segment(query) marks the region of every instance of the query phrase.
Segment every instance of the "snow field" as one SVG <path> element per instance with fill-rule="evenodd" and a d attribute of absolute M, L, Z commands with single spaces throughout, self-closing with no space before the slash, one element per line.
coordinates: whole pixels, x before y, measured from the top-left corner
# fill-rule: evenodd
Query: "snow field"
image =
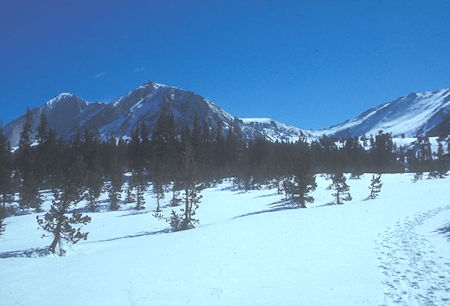
<path fill-rule="evenodd" d="M 405 305 L 448 304 L 450 289 L 450 246 L 446 236 L 436 231 L 450 222 L 449 179 L 422 180 L 412 184 L 412 174 L 382 175 L 383 187 L 378 199 L 366 200 L 371 175 L 367 174 L 360 180 L 347 179 L 353 201 L 340 206 L 333 205 L 332 191 L 325 189 L 331 181 L 317 175 L 318 188 L 313 194 L 316 202 L 307 209 L 292 209 L 274 189 L 244 192 L 233 190 L 230 182 L 202 191 L 203 197 L 197 215 L 201 223 L 196 229 L 174 233 L 169 233 L 167 223 L 152 216 L 157 201 L 148 192 L 146 210 L 140 211 L 131 210 L 132 205 L 124 206 L 121 211 L 89 213 L 93 220 L 85 229 L 90 232 L 87 240 L 68 248 L 67 256 L 61 257 L 54 256 L 34 257 L 40 253 L 34 250 L 50 245 L 51 237 L 40 239 L 43 231 L 38 229 L 34 214 L 7 218 L 5 235 L 0 237 L 0 305 L 382 305 L 401 304 Z M 168 205 L 171 196 L 168 192 L 163 205 L 163 214 L 168 217 L 171 209 Z M 49 199 L 44 207 L 49 207 Z"/>

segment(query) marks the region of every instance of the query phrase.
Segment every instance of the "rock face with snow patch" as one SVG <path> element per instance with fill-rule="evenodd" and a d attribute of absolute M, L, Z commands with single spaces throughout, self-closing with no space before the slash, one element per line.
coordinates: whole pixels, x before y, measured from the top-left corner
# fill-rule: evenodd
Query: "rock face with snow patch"
<path fill-rule="evenodd" d="M 269 118 L 241 118 L 241 126 L 242 132 L 244 136 L 247 140 L 258 138 L 264 138 L 273 142 L 277 141 L 284 142 L 296 142 L 299 138 L 311 136 L 311 131 L 303 130 L 293 126 L 289 126 L 285 124 L 276 121 Z"/>
<path fill-rule="evenodd" d="M 34 131 L 40 123 L 40 116 L 43 112 L 46 116 L 50 127 L 59 135 L 67 135 L 71 134 L 79 127 L 83 126 L 86 118 L 102 109 L 104 105 L 100 103 L 88 103 L 75 95 L 68 93 L 62 93 L 47 102 L 43 105 L 32 110 L 32 116 L 33 120 L 32 125 Z M 25 116 L 21 116 L 7 124 L 4 128 L 5 134 L 13 145 L 17 145 L 25 120 Z"/>

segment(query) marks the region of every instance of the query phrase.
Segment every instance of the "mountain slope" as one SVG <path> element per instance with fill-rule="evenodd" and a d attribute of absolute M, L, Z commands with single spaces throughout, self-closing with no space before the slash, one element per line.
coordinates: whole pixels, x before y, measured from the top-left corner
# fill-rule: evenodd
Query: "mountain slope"
<path fill-rule="evenodd" d="M 409 95 L 368 110 L 355 118 L 329 128 L 329 129 L 319 131 L 319 134 L 326 135 L 333 135 L 337 137 L 354 136 L 360 136 L 366 134 L 377 134 L 379 130 L 392 133 L 393 136 L 400 136 L 404 133 L 406 137 L 414 137 L 418 135 L 437 136 L 446 135 L 450 135 L 450 88 L 440 90 L 421 93 L 413 93 Z"/>
<path fill-rule="evenodd" d="M 247 120 L 241 120 L 230 114 L 207 99 L 190 91 L 164 85 L 150 81 L 109 103 L 88 103 L 72 94 L 60 94 L 43 105 L 32 110 L 33 116 L 33 128 L 37 128 L 41 112 L 47 116 L 50 127 L 55 130 L 57 134 L 69 139 L 79 130 L 89 129 L 98 131 L 103 139 L 108 139 L 112 137 L 129 137 L 134 130 L 144 122 L 150 132 L 154 129 L 158 118 L 164 113 L 169 111 L 174 114 L 175 120 L 180 128 L 187 126 L 192 127 L 197 113 L 200 124 L 204 121 L 215 131 L 219 122 L 221 123 L 224 133 L 232 126 L 234 120 L 238 120 L 238 124 L 242 130 L 244 138 L 248 140 L 257 137 L 263 137 L 270 140 L 291 141 L 296 141 L 301 133 L 300 129 L 282 124 L 269 119 L 264 123 Z M 13 145 L 17 144 L 24 121 L 24 115 L 5 126 L 5 133 Z"/>
<path fill-rule="evenodd" d="M 73 94 L 63 93 L 50 100 L 41 106 L 33 109 L 33 129 L 38 126 L 40 113 L 46 114 L 50 126 L 57 134 L 69 139 L 79 130 L 89 129 L 98 131 L 103 139 L 123 137 L 127 139 L 140 124 L 145 123 L 149 131 L 153 130 L 160 115 L 168 111 L 172 112 L 179 127 L 193 126 L 195 114 L 197 114 L 201 124 L 204 120 L 214 131 L 220 121 L 224 134 L 236 119 L 246 140 L 261 137 L 271 141 L 295 141 L 304 136 L 312 141 L 324 135 L 340 137 L 377 134 L 379 130 L 392 133 L 394 137 L 402 136 L 413 137 L 417 135 L 440 136 L 450 134 L 450 88 L 435 91 L 409 95 L 368 110 L 355 118 L 327 129 L 316 131 L 297 128 L 266 118 L 255 119 L 249 118 L 239 119 L 219 107 L 209 100 L 192 92 L 150 81 L 108 103 L 88 103 Z M 17 144 L 24 121 L 24 115 L 4 126 L 5 133 L 13 146 Z"/>
<path fill-rule="evenodd" d="M 46 116 L 50 127 L 59 135 L 65 136 L 70 134 L 79 127 L 83 126 L 86 119 L 102 109 L 104 105 L 100 103 L 89 103 L 73 94 L 69 93 L 62 93 L 43 104 L 42 106 L 32 109 L 32 127 L 34 131 L 40 123 L 40 116 L 43 112 Z M 25 120 L 25 116 L 24 115 L 7 124 L 4 128 L 5 134 L 13 145 L 17 145 Z"/>

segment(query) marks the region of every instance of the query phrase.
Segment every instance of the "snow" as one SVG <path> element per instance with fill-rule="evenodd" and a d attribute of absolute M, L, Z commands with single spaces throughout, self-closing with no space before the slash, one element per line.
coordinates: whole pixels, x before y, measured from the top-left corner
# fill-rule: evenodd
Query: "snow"
<path fill-rule="evenodd" d="M 273 120 L 269 118 L 239 118 L 245 123 L 264 123 L 269 124 L 274 121 L 275 120 Z"/>
<path fill-rule="evenodd" d="M 292 209 L 273 188 L 246 192 L 234 190 L 230 181 L 204 191 L 198 214 L 201 223 L 196 229 L 177 233 L 167 232 L 167 223 L 151 216 L 156 204 L 151 194 L 147 194 L 147 210 L 137 212 L 125 206 L 118 212 L 102 212 L 90 214 L 92 221 L 86 228 L 90 233 L 87 241 L 69 247 L 67 256 L 21 257 L 27 249 L 29 254 L 38 256 L 32 249 L 41 248 L 49 244 L 51 237 L 39 238 L 44 233 L 37 228 L 34 214 L 7 218 L 5 235 L 0 237 L 0 294 L 4 305 L 278 305 L 374 305 L 398 303 L 409 305 L 447 305 L 450 297 L 450 245 L 446 237 L 437 230 L 450 222 L 449 179 L 412 181 L 412 174 L 382 175 L 383 186 L 380 197 L 374 200 L 366 200 L 371 175 L 366 174 L 361 180 L 348 180 L 354 201 L 338 206 L 332 204 L 331 191 L 326 189 L 330 182 L 321 176 L 317 177 L 318 187 L 313 195 L 317 201 L 307 209 Z M 163 212 L 167 217 L 172 208 L 166 206 Z M 50 196 L 47 200 L 44 207 L 48 209 Z M 167 193 L 165 205 L 171 197 Z"/>
<path fill-rule="evenodd" d="M 47 107 L 51 108 L 54 107 L 55 104 L 66 98 L 67 98 L 75 96 L 74 94 L 70 93 L 60 93 L 60 94 L 46 102 Z"/>
<path fill-rule="evenodd" d="M 424 135 L 432 128 L 440 123 L 443 119 L 438 113 L 450 108 L 450 88 L 440 90 L 409 95 L 395 100 L 372 109 L 352 119 L 345 122 L 323 130 L 313 132 L 316 136 L 331 135 L 341 132 L 350 131 L 352 135 L 356 135 L 360 136 L 364 134 L 371 135 L 377 135 L 379 130 L 391 133 L 395 136 L 399 136 L 404 133 L 407 137 L 413 137 L 417 135 Z"/>

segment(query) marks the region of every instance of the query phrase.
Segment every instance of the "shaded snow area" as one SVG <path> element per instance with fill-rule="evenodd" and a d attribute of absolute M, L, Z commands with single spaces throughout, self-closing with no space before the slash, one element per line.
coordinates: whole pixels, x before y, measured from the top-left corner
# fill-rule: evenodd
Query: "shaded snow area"
<path fill-rule="evenodd" d="M 317 201 L 307 209 L 293 209 L 274 188 L 246 192 L 234 190 L 230 181 L 202 191 L 203 198 L 197 215 L 201 224 L 195 229 L 183 232 L 171 233 L 166 222 L 152 217 L 157 201 L 148 193 L 146 210 L 136 211 L 124 205 L 121 211 L 89 213 L 93 220 L 85 229 L 90 232 L 87 240 L 67 248 L 67 256 L 61 257 L 47 254 L 44 247 L 50 245 L 51 237 L 41 238 L 42 230 L 38 230 L 34 214 L 6 218 L 6 232 L 0 238 L 0 305 L 278 305 L 450 305 L 450 178 L 412 182 L 412 174 L 382 175 L 383 187 L 379 197 L 374 200 L 366 200 L 371 175 L 366 174 L 360 180 L 348 179 L 353 201 L 337 206 L 332 204 L 332 192 L 326 188 L 330 183 L 324 176 L 317 176 L 318 188 L 313 194 Z M 169 192 L 164 201 L 163 214 L 169 217 Z M 107 202 L 104 194 L 102 205 L 106 207 Z M 44 207 L 49 209 L 49 197 Z"/>

